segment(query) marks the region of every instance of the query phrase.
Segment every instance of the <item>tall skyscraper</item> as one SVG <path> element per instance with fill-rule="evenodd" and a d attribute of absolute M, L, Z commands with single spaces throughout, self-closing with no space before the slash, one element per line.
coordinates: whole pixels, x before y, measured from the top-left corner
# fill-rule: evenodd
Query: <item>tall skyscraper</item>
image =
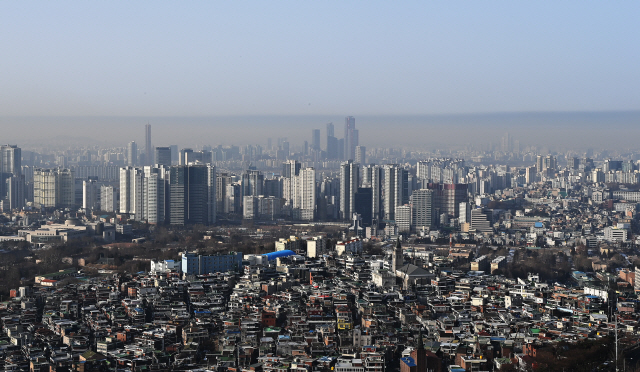
<path fill-rule="evenodd" d="M 378 224 L 384 217 L 382 213 L 383 209 L 382 197 L 383 193 L 383 178 L 384 174 L 381 166 L 374 164 L 363 167 L 363 174 L 362 187 L 371 187 L 371 194 L 372 204 L 371 209 L 372 221 L 375 220 Z"/>
<path fill-rule="evenodd" d="M 136 218 L 136 215 L 143 214 L 143 185 L 144 173 L 142 169 L 133 167 L 124 167 L 120 169 L 120 199 L 119 212 L 133 215 L 132 217 Z"/>
<path fill-rule="evenodd" d="M 339 152 L 338 147 L 338 141 L 334 134 L 334 127 L 333 123 L 328 123 L 326 126 L 327 137 L 327 141 L 326 154 L 328 159 L 338 159 Z"/>
<path fill-rule="evenodd" d="M 313 129 L 312 131 L 312 135 L 311 148 L 315 150 L 319 150 L 321 149 L 320 144 L 320 138 L 321 134 L 320 133 L 320 129 Z"/>
<path fill-rule="evenodd" d="M 247 170 L 242 176 L 242 197 L 247 196 L 258 196 L 263 195 L 264 175 L 260 171 L 254 170 Z"/>
<path fill-rule="evenodd" d="M 216 218 L 215 191 L 216 185 L 215 168 L 211 166 L 199 165 L 179 166 L 173 166 L 170 170 L 170 223 L 174 225 L 199 224 L 207 225 L 214 223 Z"/>
<path fill-rule="evenodd" d="M 164 224 L 166 213 L 165 209 L 166 205 L 165 201 L 166 191 L 166 182 L 164 178 L 164 168 L 156 168 L 149 166 L 145 167 L 143 183 L 143 200 L 142 213 L 136 214 L 136 220 L 148 222 L 150 224 Z"/>
<path fill-rule="evenodd" d="M 152 150 L 151 133 L 151 125 L 146 123 L 145 128 L 145 158 L 146 164 L 144 165 L 152 165 L 153 163 L 153 154 Z"/>
<path fill-rule="evenodd" d="M 94 211 L 100 209 L 100 199 L 99 188 L 96 180 L 83 180 L 83 197 L 82 208 L 86 210 L 90 210 Z"/>
<path fill-rule="evenodd" d="M 358 132 L 355 128 L 355 118 L 351 116 L 345 118 L 344 144 L 344 160 L 355 160 L 355 149 L 359 144 L 358 136 Z"/>
<path fill-rule="evenodd" d="M 372 197 L 372 187 L 360 187 L 355 195 L 355 213 L 360 214 L 362 222 L 362 227 L 367 227 L 372 225 L 373 218 L 372 209 L 373 204 Z"/>
<path fill-rule="evenodd" d="M 388 164 L 383 167 L 384 171 L 384 196 L 383 200 L 384 208 L 384 215 L 386 220 L 394 220 L 396 207 L 406 204 L 409 198 L 408 191 L 408 174 L 406 170 L 396 164 Z"/>
<path fill-rule="evenodd" d="M 310 221 L 314 219 L 316 203 L 316 193 L 315 170 L 312 168 L 307 168 L 300 170 L 298 175 L 293 177 L 293 205 L 294 219 Z"/>
<path fill-rule="evenodd" d="M 168 167 L 172 165 L 171 147 L 156 147 L 155 150 L 155 164 L 160 165 L 166 166 Z"/>
<path fill-rule="evenodd" d="M 17 145 L 2 145 L 0 148 L 0 173 L 4 173 L 16 175 L 21 175 L 21 148 L 17 147 Z"/>
<path fill-rule="evenodd" d="M 20 177 L 22 173 L 21 166 L 21 148 L 17 147 L 17 145 L 2 145 L 0 148 L 0 200 L 6 199 L 11 201 L 12 200 L 21 205 L 25 201 L 19 202 L 18 200 L 22 197 L 17 194 L 25 192 L 23 186 L 24 183 L 23 178 Z M 9 187 L 12 181 L 14 187 Z M 12 177 L 16 177 L 16 179 L 11 180 Z M 13 195 L 11 195 L 11 191 L 13 191 Z"/>
<path fill-rule="evenodd" d="M 339 215 L 341 220 L 350 220 L 353 212 L 355 211 L 355 194 L 360 183 L 359 181 L 360 173 L 359 164 L 348 161 L 341 164 L 340 171 L 340 208 Z"/>
<path fill-rule="evenodd" d="M 137 145 L 135 141 L 131 141 L 128 145 L 127 150 L 127 165 L 133 167 L 137 165 L 138 165 L 138 154 Z"/>

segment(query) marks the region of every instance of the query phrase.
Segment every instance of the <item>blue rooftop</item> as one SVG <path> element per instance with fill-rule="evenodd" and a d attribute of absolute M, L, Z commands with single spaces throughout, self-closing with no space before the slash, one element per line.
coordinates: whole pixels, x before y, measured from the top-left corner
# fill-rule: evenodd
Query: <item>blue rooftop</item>
<path fill-rule="evenodd" d="M 264 256 L 267 256 L 268 261 L 274 260 L 278 258 L 291 256 L 296 254 L 296 253 L 290 250 L 284 250 L 280 251 L 272 252 L 264 254 Z"/>
<path fill-rule="evenodd" d="M 417 366 L 413 358 L 411 357 L 403 357 L 402 359 L 401 357 L 401 362 L 405 364 L 409 367 L 415 367 Z"/>
<path fill-rule="evenodd" d="M 535 228 L 543 228 L 543 224 L 540 222 L 536 222 L 534 225 Z"/>

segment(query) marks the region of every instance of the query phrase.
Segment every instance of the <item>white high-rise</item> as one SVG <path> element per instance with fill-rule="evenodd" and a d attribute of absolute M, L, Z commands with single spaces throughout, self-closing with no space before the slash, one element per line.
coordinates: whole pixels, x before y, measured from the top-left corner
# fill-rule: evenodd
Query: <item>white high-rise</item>
<path fill-rule="evenodd" d="M 360 168 L 359 164 L 348 161 L 341 164 L 340 171 L 340 211 L 339 215 L 341 220 L 350 220 L 355 209 L 355 194 L 360 183 L 359 181 L 360 177 Z"/>
<path fill-rule="evenodd" d="M 82 207 L 86 210 L 100 210 L 100 197 L 98 185 L 95 180 L 84 180 L 83 183 L 83 203 Z"/>
<path fill-rule="evenodd" d="M 112 186 L 102 185 L 100 189 L 100 210 L 107 212 L 117 212 L 117 189 Z"/>
<path fill-rule="evenodd" d="M 39 169 L 34 171 L 34 203 L 42 208 L 73 208 L 75 203 L 75 181 L 74 172 L 69 169 Z"/>
<path fill-rule="evenodd" d="M 294 177 L 293 188 L 293 210 L 295 219 L 310 221 L 314 219 L 316 203 L 316 193 L 315 170 L 312 168 L 306 168 L 301 170 L 300 170 L 298 175 Z"/>
<path fill-rule="evenodd" d="M 384 197 L 383 201 L 384 207 L 384 215 L 387 220 L 395 220 L 395 207 L 402 205 L 407 201 L 409 195 L 405 195 L 406 191 L 407 177 L 406 170 L 405 170 L 396 164 L 389 164 L 384 166 Z"/>

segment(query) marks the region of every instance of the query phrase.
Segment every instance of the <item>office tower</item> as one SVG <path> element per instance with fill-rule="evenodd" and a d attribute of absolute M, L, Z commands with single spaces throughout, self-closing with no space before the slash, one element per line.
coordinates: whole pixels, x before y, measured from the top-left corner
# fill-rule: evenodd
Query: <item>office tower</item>
<path fill-rule="evenodd" d="M 383 168 L 378 165 L 372 164 L 363 167 L 362 184 L 363 187 L 370 187 L 371 191 L 372 207 L 371 206 L 372 221 L 376 221 L 376 224 L 383 219 L 383 205 L 382 201 L 383 189 L 383 177 L 384 175 Z M 364 218 L 363 216 L 363 221 L 367 222 Z"/>
<path fill-rule="evenodd" d="M 232 177 L 227 173 L 218 173 L 216 179 L 216 202 L 217 204 L 216 209 L 221 213 L 229 213 L 228 207 L 225 207 L 225 201 L 227 197 L 227 188 L 232 182 Z"/>
<path fill-rule="evenodd" d="M 173 166 L 170 170 L 170 178 L 169 182 L 170 186 L 170 224 L 175 225 L 200 224 L 208 225 L 215 222 L 215 168 L 203 165 L 190 165 L 188 166 Z"/>
<path fill-rule="evenodd" d="M 412 225 L 415 231 L 428 230 L 433 224 L 434 220 L 433 197 L 433 190 L 424 189 L 420 189 L 414 191 L 411 197 L 412 215 Z"/>
<path fill-rule="evenodd" d="M 6 187 L 7 195 L 6 199 L 9 203 L 10 210 L 21 209 L 25 206 L 25 181 L 24 183 L 25 175 L 13 175 L 6 179 Z"/>
<path fill-rule="evenodd" d="M 96 180 L 84 180 L 82 187 L 83 193 L 82 204 L 82 208 L 86 210 L 92 210 L 92 211 L 100 209 L 100 199 L 99 188 Z"/>
<path fill-rule="evenodd" d="M 507 132 L 501 139 L 501 150 L 504 152 L 509 152 L 513 151 L 513 139 L 509 133 Z"/>
<path fill-rule="evenodd" d="M 155 150 L 155 164 L 170 167 L 172 164 L 171 148 L 169 147 L 156 147 Z"/>
<path fill-rule="evenodd" d="M 408 203 L 408 172 L 404 169 L 396 164 L 384 165 L 384 178 L 383 182 L 384 196 L 383 198 L 384 212 L 385 219 L 393 221 L 395 218 L 395 207 Z"/>
<path fill-rule="evenodd" d="M 242 196 L 256 196 L 263 195 L 263 190 L 264 178 L 263 174 L 259 171 L 255 170 L 247 170 L 242 176 Z"/>
<path fill-rule="evenodd" d="M 73 208 L 75 205 L 75 183 L 74 172 L 69 169 L 39 169 L 34 171 L 34 203 L 41 208 Z"/>
<path fill-rule="evenodd" d="M 190 148 L 184 148 L 180 150 L 179 155 L 179 162 L 178 164 L 182 166 L 186 166 L 187 165 L 194 160 L 193 157 L 193 150 Z"/>
<path fill-rule="evenodd" d="M 227 185 L 227 187 L 224 208 L 225 213 L 237 214 L 242 212 L 241 204 L 242 200 L 241 191 L 242 188 L 240 184 L 235 183 Z"/>
<path fill-rule="evenodd" d="M 316 204 L 316 193 L 315 170 L 312 168 L 307 168 L 300 170 L 298 175 L 293 177 L 293 207 L 294 219 L 310 221 L 314 219 Z"/>
<path fill-rule="evenodd" d="M 493 229 L 491 226 L 492 221 L 490 212 L 483 209 L 473 209 L 470 213 L 470 230 L 485 233 L 489 233 L 493 231 Z"/>
<path fill-rule="evenodd" d="M 2 145 L 0 148 L 0 173 L 5 174 L 21 175 L 21 148 L 17 147 L 17 145 Z"/>
<path fill-rule="evenodd" d="M 363 227 L 368 227 L 372 225 L 373 217 L 372 208 L 373 204 L 372 197 L 372 187 L 359 187 L 355 195 L 355 203 L 354 212 L 360 215 Z"/>
<path fill-rule="evenodd" d="M 217 220 L 217 210 L 218 212 L 217 203 L 217 174 L 216 167 L 210 163 L 207 167 L 207 223 L 210 225 L 215 224 Z"/>
<path fill-rule="evenodd" d="M 326 154 L 328 159 L 338 159 L 338 141 L 334 134 L 334 125 L 331 123 L 326 124 L 327 140 Z"/>
<path fill-rule="evenodd" d="M 450 184 L 428 183 L 426 188 L 433 191 L 433 202 L 434 214 L 437 216 L 444 214 L 458 218 L 459 216 L 459 207 L 460 203 L 468 201 L 468 184 Z"/>
<path fill-rule="evenodd" d="M 100 188 L 100 210 L 106 212 L 116 212 L 118 207 L 117 204 L 117 189 L 112 186 L 102 185 Z"/>
<path fill-rule="evenodd" d="M 320 135 L 321 137 L 320 129 L 313 129 L 312 131 L 312 135 L 311 148 L 315 150 L 319 150 L 321 149 L 320 144 Z"/>
<path fill-rule="evenodd" d="M 153 163 L 153 156 L 151 140 L 151 125 L 146 123 L 145 128 L 145 162 L 147 162 L 143 165 L 152 165 Z"/>
<path fill-rule="evenodd" d="M 287 178 L 280 177 L 273 179 L 264 179 L 263 193 L 265 197 L 271 196 L 277 198 L 283 198 L 283 194 L 284 180 Z M 290 186 L 290 181 L 289 184 Z"/>
<path fill-rule="evenodd" d="M 127 150 L 127 165 L 132 167 L 138 165 L 138 154 L 137 145 L 135 141 L 131 141 L 128 145 Z"/>
<path fill-rule="evenodd" d="M 0 148 L 0 201 L 8 197 L 8 190 L 7 183 L 12 175 L 19 176 L 21 175 L 21 149 L 15 145 L 2 145 Z"/>
<path fill-rule="evenodd" d="M 178 145 L 170 145 L 169 147 L 171 151 L 171 156 L 172 164 L 170 165 L 177 165 L 179 161 Z"/>
<path fill-rule="evenodd" d="M 366 147 L 364 146 L 356 146 L 355 151 L 355 162 L 359 164 L 364 164 L 366 161 Z"/>
<path fill-rule="evenodd" d="M 359 185 L 360 171 L 359 164 L 348 161 L 341 164 L 340 169 L 340 204 L 339 215 L 341 220 L 350 220 L 352 214 L 355 210 L 355 194 Z"/>
<path fill-rule="evenodd" d="M 344 144 L 344 160 L 355 160 L 355 149 L 358 144 L 358 132 L 355 128 L 355 118 L 351 116 L 345 118 Z"/>

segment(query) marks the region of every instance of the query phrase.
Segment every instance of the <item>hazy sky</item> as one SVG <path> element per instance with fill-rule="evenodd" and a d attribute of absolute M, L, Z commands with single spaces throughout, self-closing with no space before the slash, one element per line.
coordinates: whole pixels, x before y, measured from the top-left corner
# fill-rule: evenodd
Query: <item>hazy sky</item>
<path fill-rule="evenodd" d="M 640 1 L 595 2 L 575 1 L 399 1 L 72 1 L 0 1 L 0 116 L 46 115 L 121 115 L 125 116 L 210 115 L 346 115 L 477 113 L 486 112 L 640 110 Z"/>

